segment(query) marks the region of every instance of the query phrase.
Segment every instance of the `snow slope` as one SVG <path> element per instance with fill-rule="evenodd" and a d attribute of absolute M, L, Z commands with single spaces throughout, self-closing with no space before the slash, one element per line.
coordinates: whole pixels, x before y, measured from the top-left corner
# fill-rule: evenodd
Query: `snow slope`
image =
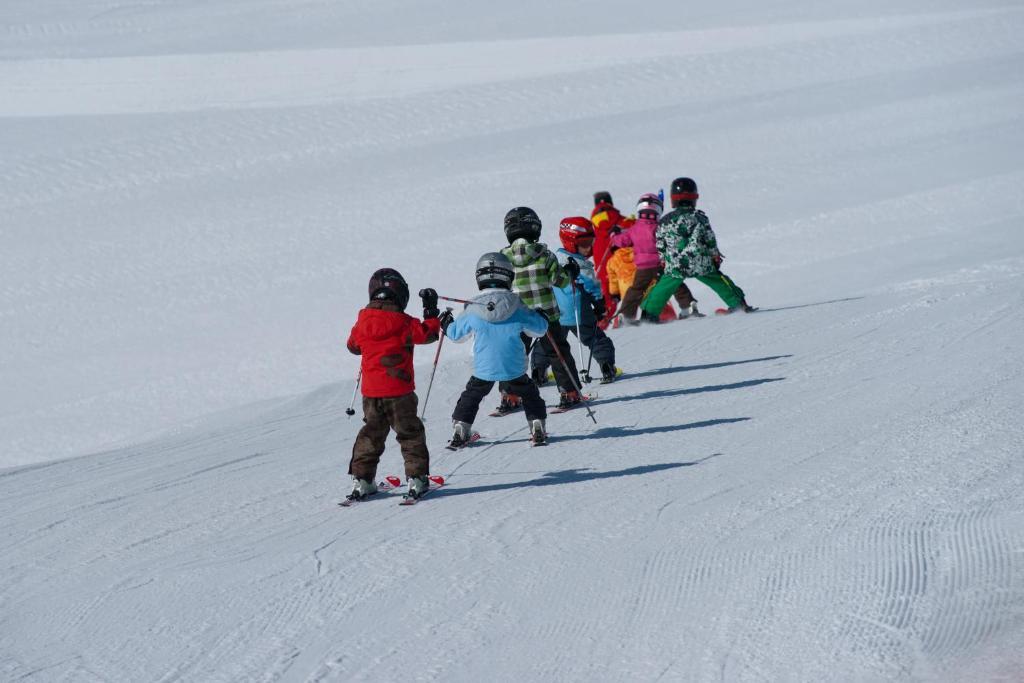
<path fill-rule="evenodd" d="M 678 3 L 653 3 L 649 24 L 616 3 L 493 9 L 458 1 L 431 13 L 413 3 L 12 1 L 0 8 L 0 236 L 0 585 L 0 678 L 34 680 L 1020 680 L 1024 675 L 1024 429 L 1020 428 L 1024 185 L 1024 67 L 1019 40 L 1024 14 L 1015 3 L 752 3 L 734 0 L 684 16 Z M 347 454 L 359 422 L 344 417 L 356 363 L 340 346 L 376 266 L 398 266 L 414 286 L 471 294 L 473 262 L 500 243 L 500 218 L 511 205 L 534 205 L 550 230 L 562 215 L 586 211 L 593 190 L 610 189 L 621 205 L 683 173 L 696 177 L 732 274 L 764 312 L 615 332 L 624 381 L 599 389 L 597 428 L 580 412 L 551 417 L 552 446 L 529 450 L 521 417 L 478 420 L 486 441 L 459 454 L 434 449 L 433 467 L 450 485 L 411 510 L 384 498 L 342 511 Z M 448 413 L 472 367 L 467 347 L 446 345 L 426 416 L 432 443 L 444 443 Z M 421 401 L 432 348 L 420 350 Z M 381 473 L 401 471 L 393 443 Z M 718 305 L 711 292 L 693 287 L 705 310 Z"/>

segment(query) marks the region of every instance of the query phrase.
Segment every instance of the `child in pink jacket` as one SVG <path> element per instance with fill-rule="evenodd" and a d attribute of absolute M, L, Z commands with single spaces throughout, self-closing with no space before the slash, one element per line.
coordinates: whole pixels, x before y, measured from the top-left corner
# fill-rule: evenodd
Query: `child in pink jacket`
<path fill-rule="evenodd" d="M 649 286 L 659 277 L 662 265 L 656 245 L 655 233 L 663 207 L 663 202 L 657 194 L 648 193 L 641 196 L 637 205 L 638 219 L 632 227 L 624 232 L 612 227 L 612 243 L 617 247 L 632 247 L 636 272 L 633 283 L 623 296 L 618 311 L 626 323 L 635 324 L 634 318 L 637 310 Z M 673 294 L 681 310 L 680 319 L 696 313 L 696 302 L 688 288 L 684 284 Z"/>

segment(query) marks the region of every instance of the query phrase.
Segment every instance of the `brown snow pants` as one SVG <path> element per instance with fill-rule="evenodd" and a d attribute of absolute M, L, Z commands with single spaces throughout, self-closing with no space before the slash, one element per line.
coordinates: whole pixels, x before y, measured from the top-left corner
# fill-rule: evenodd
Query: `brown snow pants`
<path fill-rule="evenodd" d="M 360 430 L 353 445 L 349 474 L 357 478 L 374 481 L 380 458 L 384 451 L 388 434 L 393 429 L 400 445 L 405 464 L 405 473 L 407 478 L 429 475 L 429 456 L 423 424 L 417 414 L 418 398 L 414 391 L 402 396 L 391 398 L 377 398 L 363 397 L 364 425 Z"/>

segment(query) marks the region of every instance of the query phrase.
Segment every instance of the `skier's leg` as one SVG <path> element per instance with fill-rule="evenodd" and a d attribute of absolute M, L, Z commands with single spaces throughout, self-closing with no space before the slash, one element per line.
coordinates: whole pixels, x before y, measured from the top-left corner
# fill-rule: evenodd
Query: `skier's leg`
<path fill-rule="evenodd" d="M 647 296 L 642 305 L 642 310 L 651 316 L 658 317 L 662 311 L 665 305 L 682 283 L 684 279 L 664 274 L 659 279 L 656 285 Z"/>
<path fill-rule="evenodd" d="M 494 385 L 493 381 L 482 380 L 474 376 L 471 376 L 455 407 L 452 417 L 453 421 L 458 421 L 473 425 L 478 413 L 480 403 L 490 392 Z"/>
<path fill-rule="evenodd" d="M 695 300 L 688 286 L 683 282 L 675 292 L 674 297 L 682 312 L 686 312 Z"/>
<path fill-rule="evenodd" d="M 567 331 L 556 321 L 549 323 L 548 330 L 568 368 L 564 367 L 549 339 L 548 334 L 540 338 L 542 347 L 547 355 L 555 374 L 557 384 L 561 392 L 567 392 L 576 391 L 573 379 L 578 377 L 578 372 L 572 352 L 567 340 Z"/>
<path fill-rule="evenodd" d="M 411 392 L 403 396 L 384 400 L 389 402 L 389 415 L 392 427 L 395 431 L 405 462 L 405 473 L 407 478 L 422 477 L 429 474 L 429 454 L 426 442 L 425 428 L 417 414 L 418 398 L 415 392 Z"/>
<path fill-rule="evenodd" d="M 379 460 L 385 449 L 386 439 L 390 431 L 390 421 L 382 399 L 363 397 L 364 424 L 358 433 L 353 444 L 352 453 L 348 473 L 354 477 L 372 482 L 374 481 Z"/>
<path fill-rule="evenodd" d="M 539 346 L 535 344 L 530 353 L 530 371 L 531 376 L 538 385 L 543 384 L 546 380 L 546 375 L 550 364 L 547 356 Z"/>
<path fill-rule="evenodd" d="M 527 420 L 533 420 L 535 419 L 546 420 L 546 405 L 544 401 L 541 397 L 538 389 L 529 378 L 524 375 L 509 382 L 516 392 L 523 397 L 524 408 Z"/>
<path fill-rule="evenodd" d="M 636 311 L 649 285 L 657 276 L 658 268 L 649 268 L 647 269 L 637 269 L 633 282 L 623 297 L 619 309 L 619 313 L 623 316 L 623 320 L 628 322 L 634 319 L 636 315 Z"/>
<path fill-rule="evenodd" d="M 745 298 L 744 292 L 727 276 L 719 271 L 713 275 L 709 276 L 703 276 L 696 278 L 701 282 L 713 290 L 723 301 L 728 308 L 735 308 L 743 305 Z"/>
<path fill-rule="evenodd" d="M 582 336 L 582 343 L 591 350 L 593 357 L 597 362 L 599 366 L 603 366 L 609 362 L 613 367 L 615 363 L 615 349 L 614 344 L 610 337 L 602 330 L 593 325 L 593 317 L 590 321 L 584 320 L 585 324 L 581 325 L 580 331 Z"/>

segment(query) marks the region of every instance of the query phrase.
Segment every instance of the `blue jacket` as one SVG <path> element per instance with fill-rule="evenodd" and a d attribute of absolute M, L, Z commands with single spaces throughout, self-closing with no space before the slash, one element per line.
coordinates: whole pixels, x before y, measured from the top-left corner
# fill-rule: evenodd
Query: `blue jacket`
<path fill-rule="evenodd" d="M 449 325 L 446 334 L 453 342 L 463 341 L 472 335 L 474 339 L 474 376 L 482 380 L 495 381 L 512 380 L 525 374 L 527 370 L 527 360 L 524 345 L 519 335 L 524 332 L 531 337 L 540 337 L 546 333 L 548 326 L 546 318 L 526 307 L 516 293 L 501 289 L 492 289 L 483 292 L 466 305 L 463 313 Z"/>
<path fill-rule="evenodd" d="M 577 313 L 582 308 L 583 313 L 580 324 L 590 326 L 594 324 L 593 315 L 590 305 L 592 301 L 604 299 L 594 266 L 588 259 L 560 248 L 554 254 L 562 266 L 570 259 L 575 260 L 580 267 L 580 274 L 576 281 L 576 300 L 574 306 L 574 296 L 571 284 L 563 288 L 553 288 L 560 313 L 559 323 L 564 327 L 576 327 Z"/>

